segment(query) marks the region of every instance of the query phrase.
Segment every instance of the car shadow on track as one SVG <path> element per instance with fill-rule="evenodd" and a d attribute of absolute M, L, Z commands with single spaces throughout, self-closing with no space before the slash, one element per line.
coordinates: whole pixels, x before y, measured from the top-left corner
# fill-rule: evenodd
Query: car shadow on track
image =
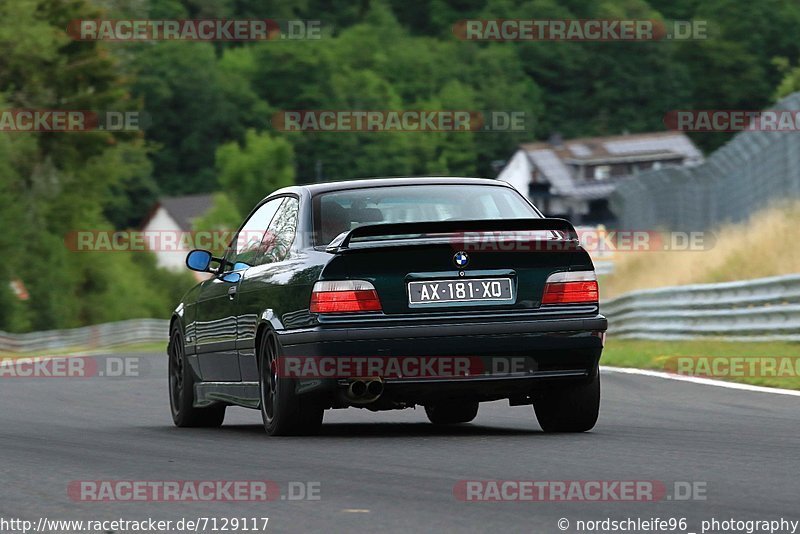
<path fill-rule="evenodd" d="M 541 430 L 535 429 L 502 428 L 471 424 L 447 426 L 440 426 L 427 423 L 379 423 L 333 423 L 323 424 L 318 434 L 311 436 L 303 436 L 304 439 L 339 437 L 377 438 L 410 437 L 463 436 L 507 436 L 544 434 Z M 262 425 L 235 425 L 224 425 L 218 430 L 225 433 L 258 434 L 266 435 Z"/>

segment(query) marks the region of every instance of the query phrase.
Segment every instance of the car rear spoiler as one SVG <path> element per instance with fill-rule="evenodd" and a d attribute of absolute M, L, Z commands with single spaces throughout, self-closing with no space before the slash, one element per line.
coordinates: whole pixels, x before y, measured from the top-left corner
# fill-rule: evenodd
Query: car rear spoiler
<path fill-rule="evenodd" d="M 537 218 L 533 219 L 512 219 L 426 222 L 373 224 L 360 226 L 338 236 L 325 248 L 329 253 L 349 248 L 352 238 L 420 234 L 444 234 L 470 232 L 542 231 L 550 231 L 563 232 L 568 240 L 578 241 L 579 237 L 574 227 L 569 221 L 559 218 Z"/>

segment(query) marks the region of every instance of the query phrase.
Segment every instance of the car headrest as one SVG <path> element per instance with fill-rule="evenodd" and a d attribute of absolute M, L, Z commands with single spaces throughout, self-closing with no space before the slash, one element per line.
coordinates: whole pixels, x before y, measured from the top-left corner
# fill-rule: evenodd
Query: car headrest
<path fill-rule="evenodd" d="M 328 243 L 341 233 L 351 229 L 351 218 L 348 210 L 336 202 L 328 202 L 322 204 L 321 211 L 322 224 L 321 231 L 322 234 L 321 239 L 324 244 Z"/>
<path fill-rule="evenodd" d="M 377 208 L 357 208 L 351 209 L 350 217 L 354 222 L 367 223 L 382 222 L 384 218 L 382 211 Z"/>

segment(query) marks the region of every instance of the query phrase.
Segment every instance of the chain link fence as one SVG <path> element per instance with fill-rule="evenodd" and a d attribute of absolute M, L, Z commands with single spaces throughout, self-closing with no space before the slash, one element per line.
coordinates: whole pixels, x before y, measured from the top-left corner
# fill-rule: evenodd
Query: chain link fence
<path fill-rule="evenodd" d="M 800 131 L 775 132 L 747 131 L 738 134 L 727 144 L 709 156 L 705 162 L 695 167 L 685 168 L 665 168 L 640 174 L 623 182 L 611 197 L 611 208 L 618 217 L 620 228 L 632 229 L 657 228 L 679 231 L 697 231 L 712 228 L 724 223 L 744 221 L 754 212 L 769 206 L 777 200 L 789 198 L 800 198 Z M 800 91 L 780 101 L 772 110 L 788 110 L 800 112 Z"/>

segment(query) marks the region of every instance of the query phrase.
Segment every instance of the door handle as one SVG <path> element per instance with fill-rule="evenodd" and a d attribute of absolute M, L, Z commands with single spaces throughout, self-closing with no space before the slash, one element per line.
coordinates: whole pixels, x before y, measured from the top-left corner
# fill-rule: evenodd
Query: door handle
<path fill-rule="evenodd" d="M 232 286 L 230 287 L 229 287 L 227 292 L 230 300 L 233 300 L 237 291 L 237 286 Z"/>

